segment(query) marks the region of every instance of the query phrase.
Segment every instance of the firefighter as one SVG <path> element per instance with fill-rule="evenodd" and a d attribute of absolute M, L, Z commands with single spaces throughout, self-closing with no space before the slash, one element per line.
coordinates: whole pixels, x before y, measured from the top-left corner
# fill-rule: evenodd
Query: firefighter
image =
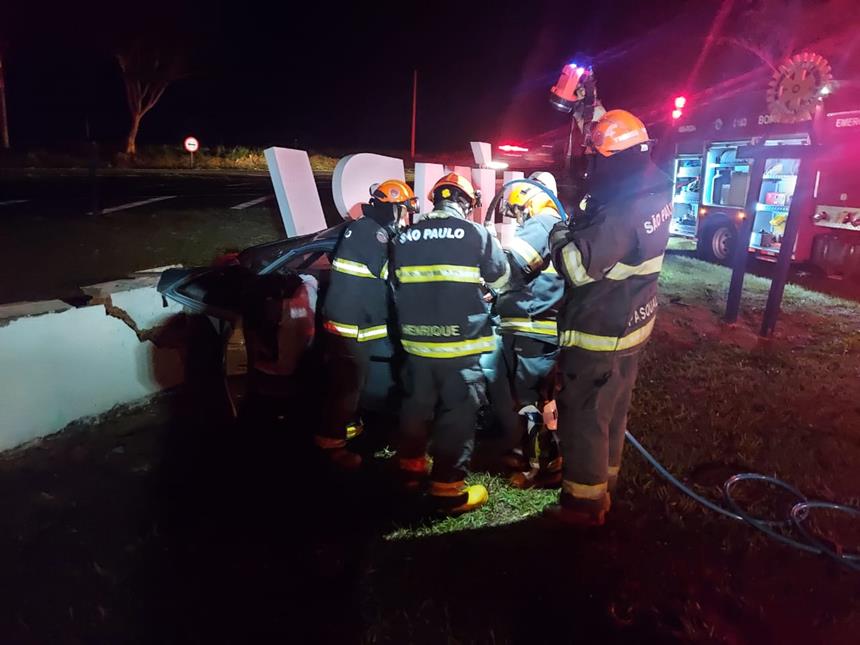
<path fill-rule="evenodd" d="M 370 202 L 362 206 L 363 216 L 346 227 L 335 250 L 329 288 L 323 306 L 323 327 L 325 331 L 325 369 L 329 384 L 329 396 L 324 413 L 321 431 L 315 438 L 316 445 L 336 464 L 347 469 L 357 468 L 361 462 L 360 456 L 347 448 L 347 441 L 361 433 L 363 426 L 358 414 L 359 408 L 381 411 L 391 407 L 394 382 L 393 347 L 389 337 L 389 329 L 391 301 L 388 278 L 389 243 L 396 230 L 397 222 L 416 210 L 417 201 L 411 188 L 401 180 L 388 180 L 371 187 Z"/>
<path fill-rule="evenodd" d="M 553 397 L 553 375 L 558 352 L 556 314 L 564 289 L 564 282 L 550 262 L 549 234 L 560 219 L 558 209 L 549 195 L 538 187 L 526 183 L 514 186 L 508 201 L 507 215 L 516 218 L 519 225 L 506 251 L 511 269 L 511 279 L 507 287 L 496 297 L 495 312 L 500 318 L 500 344 L 494 356 L 494 369 L 489 371 L 488 392 L 494 417 L 504 436 L 495 448 L 507 451 L 514 450 L 519 459 L 512 460 L 517 471 L 510 481 L 517 487 L 558 485 L 561 480 L 561 465 L 556 436 L 543 422 L 543 410 Z M 529 177 L 544 184 L 554 195 L 557 191 L 556 180 L 550 172 L 538 172 Z M 525 438 L 525 451 L 518 449 Z"/>
<path fill-rule="evenodd" d="M 495 343 L 483 287 L 499 288 L 508 280 L 509 267 L 501 247 L 486 229 L 466 219 L 479 204 L 480 195 L 466 179 L 452 172 L 436 183 L 430 194 L 434 209 L 422 219 L 398 235 L 393 251 L 396 309 L 404 355 L 403 386 L 404 394 L 397 445 L 398 465 L 407 483 L 416 483 L 426 474 L 428 438 L 433 460 L 429 496 L 437 510 L 454 513 L 469 511 L 486 503 L 488 491 L 481 485 L 468 485 L 464 482 L 473 447 L 478 411 L 486 399 L 484 378 L 479 362 L 480 354 L 493 350 Z"/>
<path fill-rule="evenodd" d="M 549 513 L 568 523 L 591 526 L 602 525 L 611 504 L 611 495 L 617 484 L 629 406 L 636 378 L 639 356 L 653 329 L 657 307 L 657 284 L 669 235 L 671 189 L 668 178 L 650 161 L 650 141 L 644 124 L 628 111 L 614 110 L 605 114 L 593 128 L 591 145 L 595 153 L 589 188 L 590 197 L 583 218 L 570 227 L 557 223 L 550 237 L 552 261 L 567 283 L 558 318 L 560 353 L 559 368 L 561 387 L 557 395 L 558 427 L 563 453 L 563 480 L 559 506 L 551 508 Z"/>

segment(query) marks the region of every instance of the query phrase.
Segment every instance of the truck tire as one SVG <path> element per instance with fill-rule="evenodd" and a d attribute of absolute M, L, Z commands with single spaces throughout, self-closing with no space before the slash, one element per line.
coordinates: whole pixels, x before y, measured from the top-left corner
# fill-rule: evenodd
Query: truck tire
<path fill-rule="evenodd" d="M 708 218 L 698 236 L 697 249 L 697 255 L 700 259 L 710 262 L 722 264 L 730 264 L 734 253 L 737 236 L 737 231 L 730 218 L 724 215 L 720 214 Z"/>

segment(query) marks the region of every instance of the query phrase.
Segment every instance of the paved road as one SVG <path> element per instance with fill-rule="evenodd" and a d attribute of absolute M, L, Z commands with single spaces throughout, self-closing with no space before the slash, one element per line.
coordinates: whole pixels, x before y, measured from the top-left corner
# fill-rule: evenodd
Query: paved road
<path fill-rule="evenodd" d="M 160 202 L 159 207 L 174 210 L 221 208 L 229 208 L 259 199 L 272 200 L 274 196 L 270 179 L 266 173 L 225 174 L 193 173 L 110 172 L 99 176 L 96 181 L 96 189 L 101 209 L 119 209 L 130 204 L 141 203 L 139 208 Z M 71 171 L 66 173 L 18 172 L 4 172 L 0 184 L 0 215 L 31 213 L 49 217 L 85 214 L 93 208 L 93 183 L 86 172 Z"/>
<path fill-rule="evenodd" d="M 109 170 L 101 173 L 97 180 L 97 191 L 100 208 L 115 215 L 128 213 L 138 217 L 152 213 L 175 212 L 202 212 L 235 213 L 239 218 L 246 209 L 266 209 L 277 219 L 278 211 L 268 173 L 259 171 L 243 172 L 223 171 L 131 171 Z M 93 209 L 93 183 L 85 170 L 42 171 L 4 170 L 0 175 L 0 236 L 12 241 L 33 215 L 38 227 L 44 228 L 46 222 L 55 218 L 76 218 L 84 216 Z M 791 281 L 806 288 L 860 301 L 860 285 L 852 281 L 824 277 L 795 267 L 792 271 Z M 330 176 L 319 176 L 317 182 L 324 211 L 331 224 L 339 220 L 332 198 Z M 771 278 L 774 265 L 753 259 L 749 266 L 749 272 Z"/>

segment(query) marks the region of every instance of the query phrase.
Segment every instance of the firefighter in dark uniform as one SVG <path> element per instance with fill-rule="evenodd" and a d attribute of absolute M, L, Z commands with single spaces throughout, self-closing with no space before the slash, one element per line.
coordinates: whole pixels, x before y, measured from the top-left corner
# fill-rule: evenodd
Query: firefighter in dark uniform
<path fill-rule="evenodd" d="M 585 526 L 602 525 L 611 503 L 610 494 L 617 484 L 629 406 L 636 378 L 639 356 L 653 329 L 657 307 L 657 284 L 669 235 L 671 189 L 669 180 L 650 160 L 648 134 L 642 122 L 631 113 L 615 109 L 602 117 L 593 128 L 594 166 L 589 178 L 589 198 L 583 219 L 570 227 L 557 224 L 550 239 L 553 262 L 568 284 L 558 317 L 561 388 L 557 395 L 559 432 L 563 455 L 563 480 L 560 505 L 550 509 L 550 513 L 562 521 Z"/>
<path fill-rule="evenodd" d="M 561 480 L 561 463 L 556 436 L 544 423 L 544 409 L 553 398 L 553 375 L 558 353 L 556 315 L 564 290 L 564 282 L 550 262 L 549 234 L 560 219 L 558 209 L 548 194 L 535 186 L 523 183 L 514 186 L 508 199 L 507 214 L 516 218 L 519 225 L 513 238 L 505 249 L 511 268 L 511 281 L 496 299 L 495 312 L 500 318 L 500 343 L 493 357 L 493 369 L 489 370 L 488 391 L 493 417 L 503 434 L 495 450 L 514 451 L 515 473 L 510 482 L 518 487 L 558 485 Z M 549 172 L 538 172 L 531 177 L 547 186 L 552 193 L 556 194 L 556 180 Z"/>
<path fill-rule="evenodd" d="M 330 283 L 323 307 L 326 376 L 329 381 L 329 391 L 320 432 L 314 441 L 337 465 L 349 469 L 359 467 L 361 456 L 347 449 L 347 441 L 361 433 L 363 426 L 358 414 L 360 409 L 383 411 L 391 408 L 394 383 L 393 346 L 389 336 L 391 301 L 388 277 L 389 244 L 396 231 L 398 221 L 416 210 L 417 201 L 411 188 L 401 180 L 388 180 L 371 187 L 371 202 L 362 206 L 362 217 L 350 224 L 344 231 L 335 251 Z"/>
<path fill-rule="evenodd" d="M 478 411 L 486 399 L 484 378 L 479 362 L 480 354 L 493 350 L 495 342 L 487 303 L 483 299 L 485 287 L 500 288 L 508 279 L 509 267 L 501 247 L 485 228 L 466 219 L 479 202 L 479 195 L 465 178 L 452 172 L 439 180 L 429 194 L 435 209 L 397 236 L 392 258 L 397 316 L 405 360 L 403 375 L 404 394 L 397 445 L 398 465 L 406 480 L 418 481 L 426 472 L 428 439 L 433 460 L 429 496 L 439 510 L 455 513 L 471 510 L 486 502 L 489 493 L 482 485 L 466 485 L 465 478 L 473 448 Z"/>

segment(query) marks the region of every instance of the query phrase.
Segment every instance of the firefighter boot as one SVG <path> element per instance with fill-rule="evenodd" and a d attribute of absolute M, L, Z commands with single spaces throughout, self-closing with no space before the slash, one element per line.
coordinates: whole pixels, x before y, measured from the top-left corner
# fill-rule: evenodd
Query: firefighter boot
<path fill-rule="evenodd" d="M 598 527 L 604 525 L 606 513 L 610 510 L 611 504 L 610 493 L 604 493 L 602 497 L 597 499 L 586 499 L 576 498 L 563 491 L 560 496 L 559 504 L 548 507 L 545 512 L 546 516 L 558 522 L 572 526 L 585 527 Z"/>
<path fill-rule="evenodd" d="M 528 468 L 516 473 L 509 478 L 509 482 L 513 487 L 522 489 L 539 487 L 544 488 L 552 488 L 561 484 L 561 460 L 557 440 L 556 433 L 549 431 L 544 423 L 544 419 L 535 406 L 528 406 L 519 412 L 527 419 L 528 434 L 526 440 L 526 452 L 528 456 Z"/>
<path fill-rule="evenodd" d="M 429 496 L 438 512 L 451 515 L 460 514 L 474 510 L 485 504 L 488 500 L 488 490 L 482 485 L 468 485 L 463 481 L 448 483 L 433 481 L 431 485 Z"/>
<path fill-rule="evenodd" d="M 425 456 L 414 458 L 410 458 L 396 457 L 394 461 L 396 464 L 396 474 L 397 484 L 401 490 L 407 493 L 416 493 L 421 491 L 425 484 L 429 474 L 430 466 L 428 458 Z"/>
<path fill-rule="evenodd" d="M 347 441 L 344 439 L 334 439 L 319 435 L 315 435 L 314 440 L 315 444 L 330 463 L 337 468 L 344 471 L 354 471 L 361 467 L 362 461 L 361 455 L 351 451 L 347 447 Z"/>

